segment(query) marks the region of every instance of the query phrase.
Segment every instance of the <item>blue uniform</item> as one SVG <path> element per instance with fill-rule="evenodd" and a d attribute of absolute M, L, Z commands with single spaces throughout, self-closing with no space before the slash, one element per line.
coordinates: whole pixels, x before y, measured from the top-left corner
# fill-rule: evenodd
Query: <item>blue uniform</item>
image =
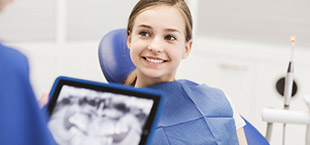
<path fill-rule="evenodd" d="M 237 145 L 238 141 L 235 124 L 233 117 L 233 112 L 229 102 L 223 92 L 217 89 L 209 87 L 205 85 L 191 85 L 174 81 L 176 82 L 170 82 L 153 85 L 148 87 L 149 88 L 160 90 L 166 94 L 166 98 L 162 114 L 153 138 L 152 143 L 154 145 Z"/>
<path fill-rule="evenodd" d="M 28 63 L 27 58 L 23 54 L 16 50 L 5 46 L 0 43 L 0 145 L 50 145 L 54 144 L 53 139 L 47 127 L 46 119 L 39 107 L 31 86 L 29 78 L 29 74 Z"/>

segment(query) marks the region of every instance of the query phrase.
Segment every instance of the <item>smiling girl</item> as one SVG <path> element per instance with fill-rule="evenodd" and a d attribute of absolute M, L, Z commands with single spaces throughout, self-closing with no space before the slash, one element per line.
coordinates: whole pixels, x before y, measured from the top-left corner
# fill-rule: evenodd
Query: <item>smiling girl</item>
<path fill-rule="evenodd" d="M 137 69 L 129 76 L 125 82 L 126 85 L 130 85 L 136 87 L 146 87 L 161 90 L 167 95 L 163 112 L 158 125 L 152 144 L 159 145 L 172 144 L 183 145 L 232 144 L 247 144 L 243 128 L 245 124 L 240 116 L 231 106 L 229 101 L 223 92 L 217 89 L 209 87 L 205 85 L 191 85 L 177 81 L 175 81 L 176 72 L 181 60 L 186 58 L 190 54 L 192 47 L 192 18 L 189 8 L 183 0 L 140 0 L 133 9 L 130 15 L 127 28 L 128 35 L 128 39 L 127 43 L 132 61 Z"/>

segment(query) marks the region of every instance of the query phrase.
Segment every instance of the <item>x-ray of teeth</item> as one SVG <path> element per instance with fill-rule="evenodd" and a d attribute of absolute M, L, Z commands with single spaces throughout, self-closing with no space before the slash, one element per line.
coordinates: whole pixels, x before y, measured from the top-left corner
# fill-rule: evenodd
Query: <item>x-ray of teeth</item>
<path fill-rule="evenodd" d="M 148 99 L 137 98 L 133 96 L 128 96 L 106 92 L 102 92 L 93 90 L 68 86 L 64 86 L 61 90 L 60 95 L 49 122 L 48 125 L 57 143 L 61 145 L 83 145 L 87 144 L 96 145 L 139 145 L 143 127 L 150 112 L 153 105 L 153 101 Z"/>

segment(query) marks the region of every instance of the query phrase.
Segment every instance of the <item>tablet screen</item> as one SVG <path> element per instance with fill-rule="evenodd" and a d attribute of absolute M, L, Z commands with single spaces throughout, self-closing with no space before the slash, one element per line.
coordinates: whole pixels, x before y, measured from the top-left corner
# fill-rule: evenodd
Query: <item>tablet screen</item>
<path fill-rule="evenodd" d="M 147 136 L 150 126 L 147 125 L 155 118 L 150 118 L 151 111 L 154 110 L 154 99 L 148 98 L 126 93 L 126 91 L 119 91 L 111 89 L 101 90 L 88 87 L 74 86 L 66 84 L 63 84 L 59 89 L 54 92 L 53 100 L 54 99 L 53 107 L 49 107 L 50 115 L 50 119 L 48 123 L 48 126 L 56 142 L 61 145 L 136 145 L 143 144 L 142 138 Z"/>

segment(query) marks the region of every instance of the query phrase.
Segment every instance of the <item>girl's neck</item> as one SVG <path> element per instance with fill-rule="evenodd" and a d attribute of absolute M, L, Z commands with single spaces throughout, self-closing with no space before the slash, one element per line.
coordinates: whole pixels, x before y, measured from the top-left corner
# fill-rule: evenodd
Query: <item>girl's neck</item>
<path fill-rule="evenodd" d="M 156 78 L 151 78 L 144 75 L 138 72 L 137 73 L 137 79 L 134 87 L 138 88 L 141 87 L 145 87 L 161 83 L 175 81 L 174 74 L 173 77 L 169 76 L 170 77 Z"/>

